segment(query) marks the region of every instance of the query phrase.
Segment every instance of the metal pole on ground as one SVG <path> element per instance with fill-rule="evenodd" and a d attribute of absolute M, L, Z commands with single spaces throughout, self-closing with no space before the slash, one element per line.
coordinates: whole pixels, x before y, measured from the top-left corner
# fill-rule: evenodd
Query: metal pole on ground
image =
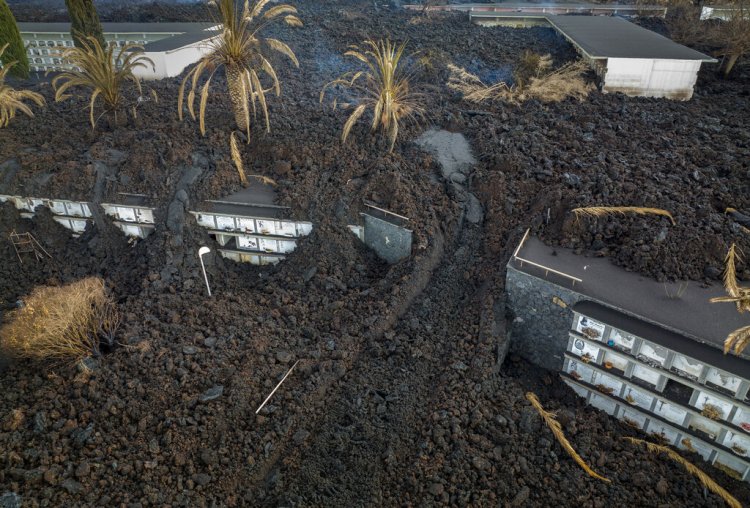
<path fill-rule="evenodd" d="M 207 288 L 208 296 L 212 296 L 211 291 L 207 277 L 207 273 L 206 272 L 205 267 L 202 256 L 212 251 L 208 247 L 204 246 L 199 249 L 198 254 L 204 277 L 205 283 Z"/>
<path fill-rule="evenodd" d="M 276 386 L 273 390 L 263 402 L 256 411 L 255 414 L 258 414 L 266 404 L 281 385 L 289 375 L 295 367 L 296 367 L 300 360 L 297 360 L 288 371 Z"/>

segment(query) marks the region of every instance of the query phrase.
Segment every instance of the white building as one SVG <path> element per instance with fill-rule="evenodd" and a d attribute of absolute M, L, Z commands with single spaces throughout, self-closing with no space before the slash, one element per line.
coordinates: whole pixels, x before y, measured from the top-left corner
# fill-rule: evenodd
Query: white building
<path fill-rule="evenodd" d="M 702 63 L 716 63 L 717 60 L 621 18 L 610 16 L 574 16 L 547 14 L 525 14 L 490 12 L 471 12 L 471 18 L 475 23 L 485 26 L 507 25 L 518 26 L 529 26 L 547 24 L 555 29 L 569 41 L 592 67 L 601 80 L 601 90 L 605 93 L 620 92 L 629 96 L 661 97 L 687 101 L 692 97 L 695 83 Z"/>
<path fill-rule="evenodd" d="M 736 311 L 735 305 L 709 303 L 710 298 L 726 294 L 721 284 L 664 284 L 613 265 L 609 259 L 579 255 L 570 249 L 549 247 L 526 233 L 507 266 L 506 285 L 508 308 L 514 316 L 509 334 L 512 338 L 511 348 L 534 363 L 559 372 L 563 381 L 590 404 L 667 444 L 698 453 L 705 460 L 734 478 L 750 482 L 750 352 L 723 354 L 723 343 L 729 333 L 747 324 L 747 318 Z"/>
<path fill-rule="evenodd" d="M 137 69 L 135 74 L 146 80 L 177 76 L 189 65 L 199 60 L 202 56 L 210 51 L 210 42 L 217 34 L 215 25 L 210 23 L 102 23 L 105 39 L 110 44 L 120 46 L 130 43 L 143 46 L 145 55 L 153 61 L 155 69 L 150 67 Z M 19 23 L 19 29 L 27 51 L 31 70 L 37 72 L 60 71 L 70 67 L 63 59 L 61 54 L 67 48 L 74 47 L 69 23 Z"/>

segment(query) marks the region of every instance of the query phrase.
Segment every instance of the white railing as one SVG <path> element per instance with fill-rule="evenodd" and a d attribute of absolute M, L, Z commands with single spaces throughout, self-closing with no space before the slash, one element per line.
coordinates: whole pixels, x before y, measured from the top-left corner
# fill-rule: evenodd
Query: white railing
<path fill-rule="evenodd" d="M 524 263 L 530 265 L 545 271 L 545 276 L 549 276 L 549 273 L 553 273 L 567 279 L 571 280 L 574 286 L 576 282 L 583 283 L 582 279 L 570 275 L 565 273 L 529 260 L 518 256 L 518 255 L 529 235 L 530 229 L 527 229 L 521 241 L 514 252 L 513 259 L 519 262 L 519 267 L 523 267 Z"/>

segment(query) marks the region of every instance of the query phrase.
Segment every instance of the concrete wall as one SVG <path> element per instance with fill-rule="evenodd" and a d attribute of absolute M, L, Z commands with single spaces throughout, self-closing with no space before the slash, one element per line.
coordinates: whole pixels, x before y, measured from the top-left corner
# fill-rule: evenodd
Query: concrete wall
<path fill-rule="evenodd" d="M 62 70 L 72 68 L 62 59 L 61 54 L 64 50 L 73 46 L 72 38 L 68 32 L 60 33 L 43 33 L 21 32 L 22 38 L 26 47 L 32 71 Z M 154 80 L 177 76 L 188 66 L 196 62 L 204 55 L 210 51 L 210 39 L 173 50 L 164 52 L 146 52 L 145 56 L 153 60 L 155 67 L 154 71 L 149 67 L 136 69 L 133 73 L 145 80 Z M 143 45 L 179 34 L 180 33 L 155 33 L 133 34 L 105 33 L 105 40 L 123 44 L 128 42 Z M 116 49 L 115 55 L 119 54 Z"/>
<path fill-rule="evenodd" d="M 701 62 L 690 60 L 638 59 L 634 58 L 608 58 L 607 67 L 603 82 L 602 92 L 622 92 L 629 96 L 662 97 L 683 100 L 691 99 Z"/>
<path fill-rule="evenodd" d="M 568 341 L 570 328 L 573 317 L 572 306 L 584 297 L 580 294 L 527 274 L 508 265 L 506 277 L 507 308 L 511 315 L 510 333 L 511 341 L 511 351 L 520 355 L 533 363 L 554 371 L 561 370 Z"/>
<path fill-rule="evenodd" d="M 376 252 L 379 257 L 389 263 L 393 264 L 411 255 L 412 245 L 412 231 L 375 217 L 363 213 L 364 225 L 363 231 L 365 244 Z"/>
<path fill-rule="evenodd" d="M 195 63 L 202 57 L 211 51 L 211 39 L 189 45 L 178 49 L 165 52 L 146 52 L 145 56 L 151 59 L 154 63 L 154 70 L 150 66 L 143 68 L 134 69 L 134 74 L 144 80 L 154 80 L 178 76 L 182 73 L 185 68 Z"/>

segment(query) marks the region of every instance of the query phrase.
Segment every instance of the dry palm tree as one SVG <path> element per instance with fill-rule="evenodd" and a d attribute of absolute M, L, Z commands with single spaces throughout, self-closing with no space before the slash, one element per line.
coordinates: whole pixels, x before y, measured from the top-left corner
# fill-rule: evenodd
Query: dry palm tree
<path fill-rule="evenodd" d="M 150 65 L 154 68 L 154 62 L 143 55 L 142 46 L 127 44 L 120 48 L 115 57 L 113 44 L 104 49 L 96 38 L 90 36 L 81 40 L 81 46 L 65 50 L 61 55 L 73 68 L 63 72 L 52 80 L 52 84 L 55 89 L 55 100 L 59 102 L 71 97 L 67 92 L 72 87 L 80 86 L 91 89 L 89 105 L 91 126 L 93 130 L 100 117 L 111 112 L 117 124 L 118 114 L 125 106 L 121 88 L 127 81 L 132 81 L 138 91 L 140 100 L 142 93 L 142 87 L 139 78 L 134 74 L 134 70 Z M 104 111 L 96 118 L 94 114 L 96 101 L 100 96 L 104 104 Z M 134 105 L 131 110 L 135 113 Z"/>
<path fill-rule="evenodd" d="M 270 0 L 255 0 L 253 4 L 245 0 L 242 7 L 233 0 L 216 0 L 209 3 L 218 7 L 219 15 L 217 22 L 223 25 L 222 31 L 212 42 L 212 51 L 201 59 L 195 67 L 188 72 L 179 89 L 178 100 L 178 115 L 182 121 L 184 93 L 187 82 L 191 80 L 191 87 L 187 100 L 188 108 L 192 118 L 196 118 L 194 104 L 199 79 L 208 72 L 208 78 L 200 90 L 199 120 L 201 133 L 205 135 L 205 113 L 210 85 L 213 77 L 220 67 L 225 69 L 231 103 L 236 123 L 240 130 L 246 132 L 249 143 L 250 127 L 250 110 L 256 114 L 256 104 L 259 104 L 265 119 L 266 130 L 271 131 L 265 94 L 271 91 L 280 96 L 280 85 L 277 75 L 266 54 L 271 50 L 285 55 L 299 68 L 297 58 L 289 46 L 277 39 L 260 37 L 260 32 L 270 23 L 282 17 L 285 23 L 293 27 L 303 26 L 296 14 L 296 8 L 288 5 L 277 5 L 261 13 Z M 271 88 L 264 88 L 260 79 L 262 72 L 271 78 L 272 84 Z"/>
<path fill-rule="evenodd" d="M 45 102 L 43 96 L 36 92 L 24 90 L 16 90 L 5 82 L 6 76 L 15 64 L 15 62 L 11 62 L 0 69 L 0 128 L 6 127 L 19 111 L 30 117 L 35 116 L 29 106 L 22 101 L 29 100 L 35 103 L 39 106 L 43 106 Z M 7 43 L 0 48 L 0 55 L 1 57 L 8 45 Z"/>
<path fill-rule="evenodd" d="M 392 152 L 399 132 L 399 125 L 402 120 L 424 116 L 424 109 L 421 103 L 421 96 L 413 92 L 410 87 L 411 75 L 400 65 L 406 43 L 395 45 L 390 40 L 380 41 L 367 40 L 363 42 L 364 48 L 353 46 L 343 55 L 353 57 L 365 64 L 366 70 L 347 73 L 325 85 L 320 95 L 320 101 L 323 101 L 326 90 L 331 86 L 340 85 L 356 92 L 360 96 L 352 102 L 341 105 L 345 109 L 354 109 L 343 127 L 342 142 L 346 140 L 352 128 L 369 107 L 373 110 L 373 119 L 371 127 L 373 131 L 380 127 L 389 138 L 389 151 Z M 334 109 L 338 103 L 334 100 Z"/>
<path fill-rule="evenodd" d="M 723 278 L 724 286 L 728 296 L 711 298 L 710 302 L 715 303 L 725 302 L 734 303 L 739 313 L 750 311 L 750 288 L 739 287 L 736 276 L 736 260 L 741 260 L 740 256 L 737 252 L 736 245 L 733 243 L 730 247 L 725 260 L 725 268 Z M 735 354 L 740 354 L 750 343 L 750 326 L 742 327 L 730 333 L 724 343 L 724 350 L 725 354 L 734 349 Z"/>

